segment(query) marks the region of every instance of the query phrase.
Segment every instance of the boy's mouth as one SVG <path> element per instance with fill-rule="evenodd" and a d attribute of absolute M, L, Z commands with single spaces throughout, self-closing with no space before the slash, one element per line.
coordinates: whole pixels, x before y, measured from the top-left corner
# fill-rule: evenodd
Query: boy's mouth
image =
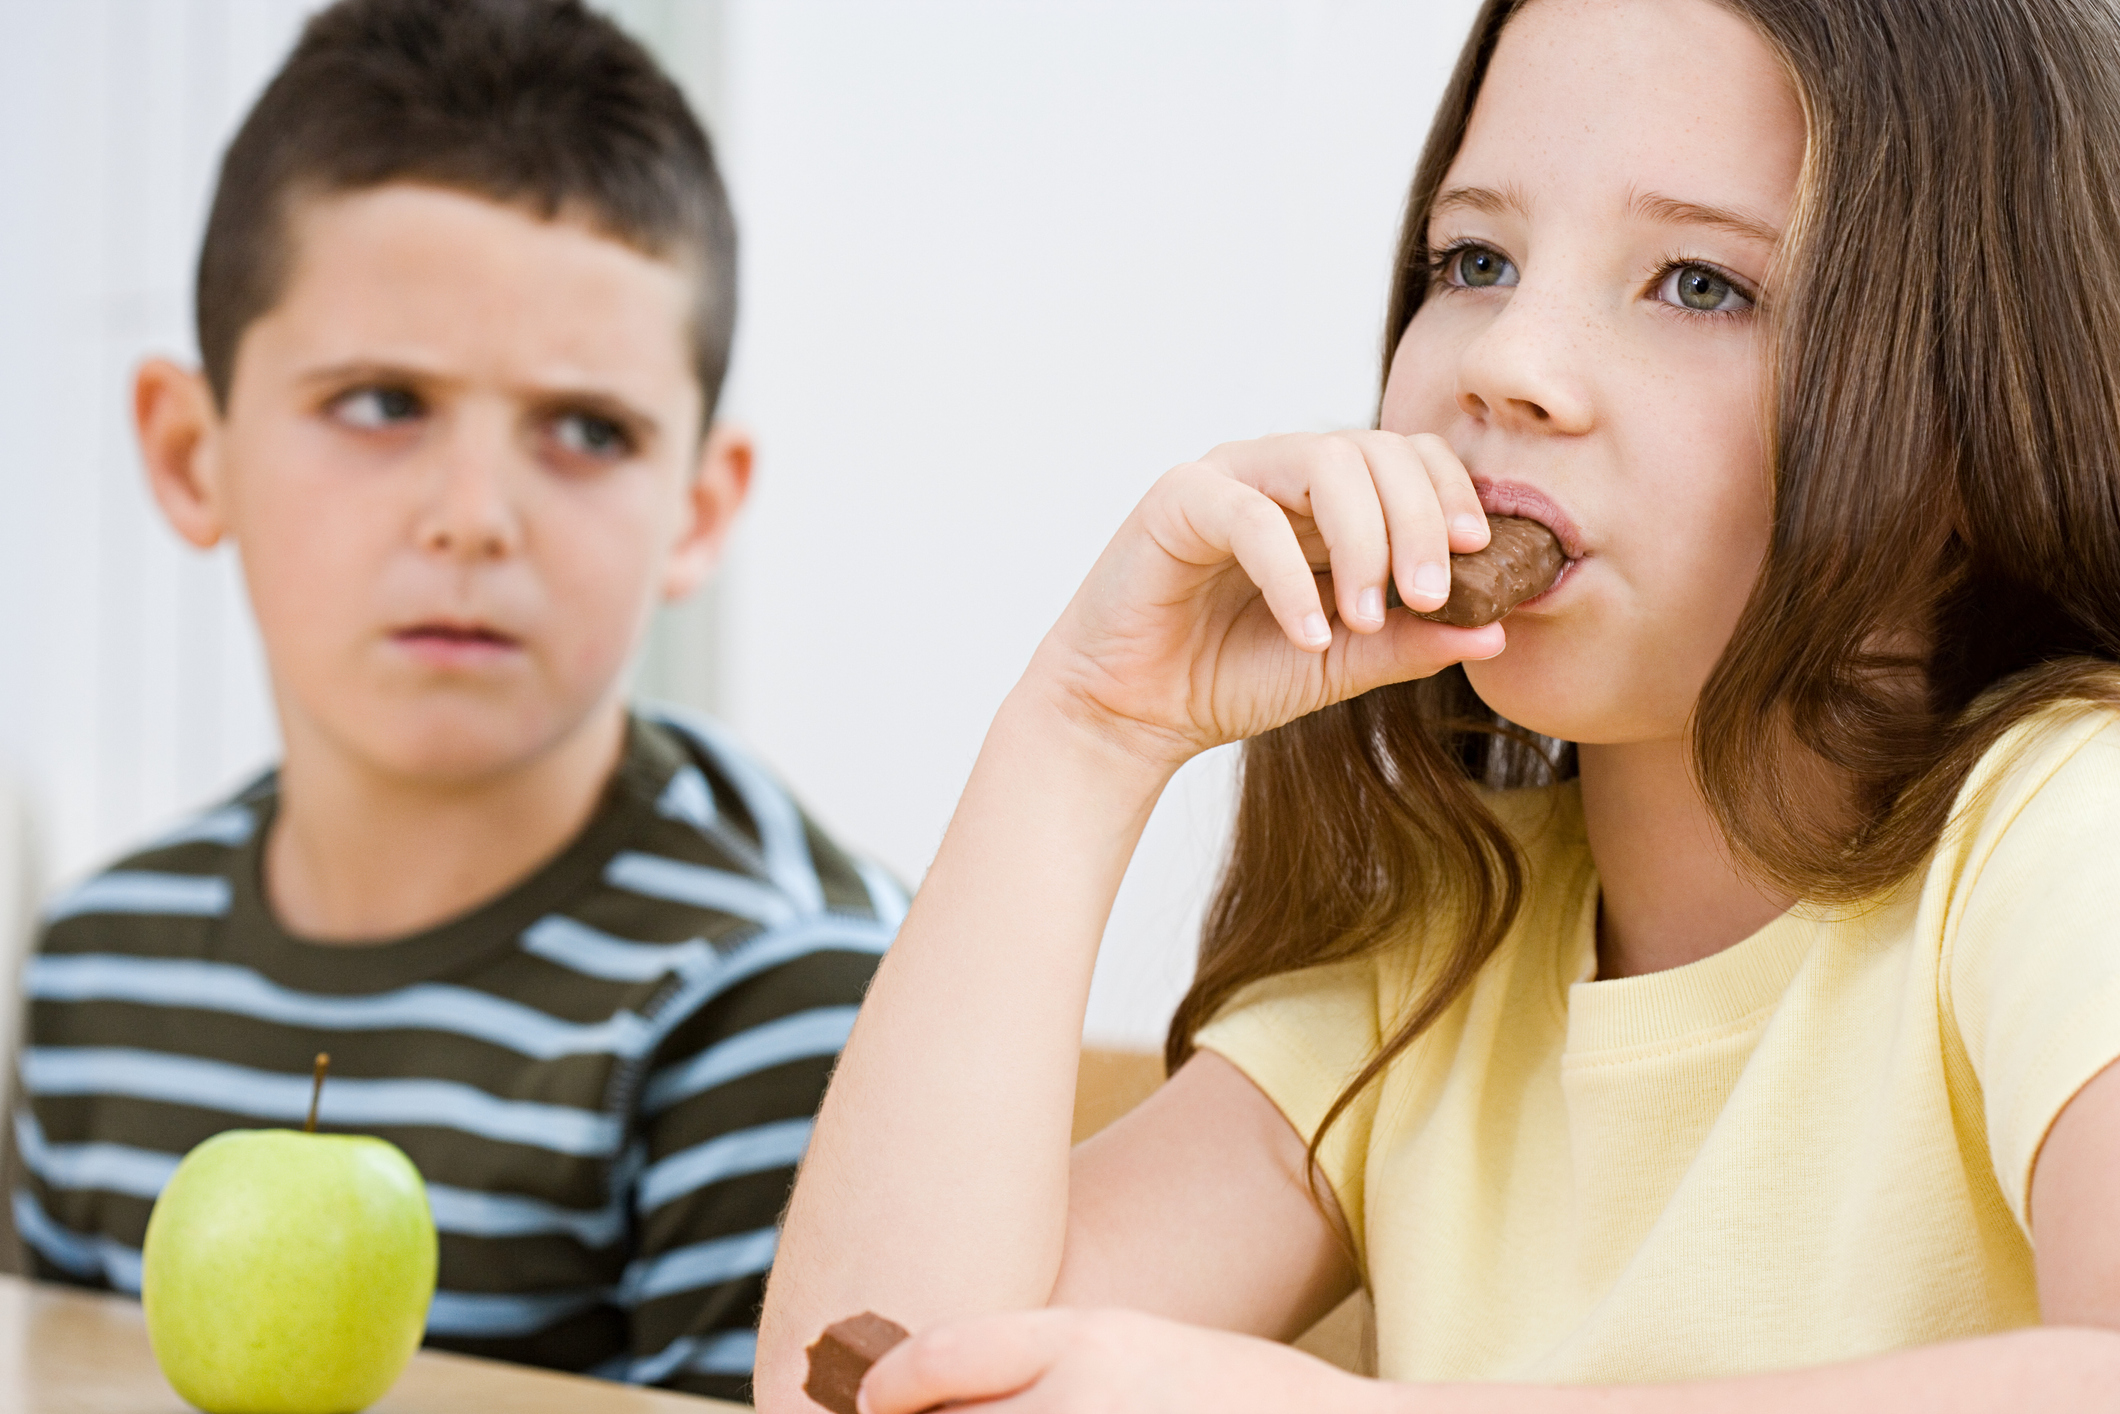
<path fill-rule="evenodd" d="M 392 640 L 421 659 L 441 665 L 468 664 L 485 661 L 520 650 L 521 642 L 513 636 L 481 623 L 437 620 L 411 624 L 392 632 Z"/>

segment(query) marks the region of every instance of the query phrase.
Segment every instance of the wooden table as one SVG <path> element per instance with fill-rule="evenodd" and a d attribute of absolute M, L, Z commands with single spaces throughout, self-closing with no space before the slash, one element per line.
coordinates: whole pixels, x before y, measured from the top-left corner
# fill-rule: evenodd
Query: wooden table
<path fill-rule="evenodd" d="M 131 1300 L 0 1275 L 0 1410 L 10 1414 L 184 1414 L 188 1409 L 161 1376 L 151 1351 L 140 1306 Z M 375 1414 L 560 1414 L 749 1414 L 745 1406 L 439 1352 L 421 1351 L 386 1396 L 372 1408 Z"/>

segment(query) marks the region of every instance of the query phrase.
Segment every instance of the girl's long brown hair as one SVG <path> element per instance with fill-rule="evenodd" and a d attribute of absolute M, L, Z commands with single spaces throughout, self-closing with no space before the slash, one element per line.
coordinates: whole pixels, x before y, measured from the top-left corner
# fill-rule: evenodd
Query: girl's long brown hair
<path fill-rule="evenodd" d="M 1755 25 L 1784 59 L 1808 123 L 1806 163 L 1770 294 L 1772 535 L 1760 578 L 1693 718 L 1694 770 L 1735 856 L 1757 876 L 1815 904 L 1859 902 L 1905 878 L 1932 853 L 1970 769 L 2006 730 L 2046 704 L 2076 698 L 2120 706 L 2112 665 L 2120 656 L 2120 13 L 2106 0 L 1720 0 Z M 1479 793 L 1573 775 L 1573 752 L 1500 720 L 1455 669 L 1338 704 L 1248 743 L 1231 855 L 1204 927 L 1197 976 L 1170 1025 L 1165 1060 L 1173 1070 L 1192 1053 L 1194 1033 L 1248 983 L 1403 942 L 1421 921 L 1423 991 L 1312 1135 L 1311 1152 L 1362 1089 L 1460 997 L 1509 930 L 1527 890 L 1526 863 Z M 1384 366 L 1427 291 L 1427 220 L 1502 30 L 1520 0 L 1486 0 L 1447 87 L 1409 192 L 1385 334 Z M 1819 780 L 1846 790 L 1837 805 L 1820 805 Z"/>

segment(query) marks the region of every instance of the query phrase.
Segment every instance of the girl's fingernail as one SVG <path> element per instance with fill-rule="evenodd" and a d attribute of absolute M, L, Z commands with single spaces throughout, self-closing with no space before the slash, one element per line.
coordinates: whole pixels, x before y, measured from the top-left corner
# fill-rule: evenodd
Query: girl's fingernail
<path fill-rule="evenodd" d="M 1300 626 L 1304 640 L 1311 644 L 1329 643 L 1331 635 L 1325 616 L 1320 612 L 1313 612 L 1305 617 Z"/>
<path fill-rule="evenodd" d="M 1362 591 L 1358 601 L 1358 612 L 1360 617 L 1370 621 L 1381 620 L 1385 614 L 1383 593 L 1381 588 L 1370 588 Z"/>
<path fill-rule="evenodd" d="M 1477 533 L 1487 530 L 1487 522 L 1484 516 L 1467 515 L 1456 516 L 1450 521 L 1449 528 L 1452 533 Z"/>
<path fill-rule="evenodd" d="M 1440 600 L 1446 598 L 1450 588 L 1451 576 L 1447 566 L 1431 562 L 1418 565 L 1413 577 L 1415 592 L 1424 597 Z"/>

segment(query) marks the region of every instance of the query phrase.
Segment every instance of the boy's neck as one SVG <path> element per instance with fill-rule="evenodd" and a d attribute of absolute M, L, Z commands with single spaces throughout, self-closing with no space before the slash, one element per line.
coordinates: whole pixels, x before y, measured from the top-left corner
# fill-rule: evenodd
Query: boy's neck
<path fill-rule="evenodd" d="M 442 924 L 506 892 L 561 852 L 593 816 L 623 748 L 626 712 L 615 699 L 551 749 L 521 766 L 475 782 L 439 784 L 384 772 L 298 727 L 290 730 L 280 774 L 279 803 L 264 849 L 264 889 L 279 922 L 291 933 L 315 941 L 354 945 L 390 941 Z"/>
<path fill-rule="evenodd" d="M 1706 958 L 1747 938 L 1790 907 L 1794 900 L 1772 892 L 1738 870 L 1691 775 L 1689 743 L 1679 740 L 1578 747 L 1586 831 L 1601 885 L 1597 946 L 1599 979 L 1618 978 L 1666 970 Z"/>

